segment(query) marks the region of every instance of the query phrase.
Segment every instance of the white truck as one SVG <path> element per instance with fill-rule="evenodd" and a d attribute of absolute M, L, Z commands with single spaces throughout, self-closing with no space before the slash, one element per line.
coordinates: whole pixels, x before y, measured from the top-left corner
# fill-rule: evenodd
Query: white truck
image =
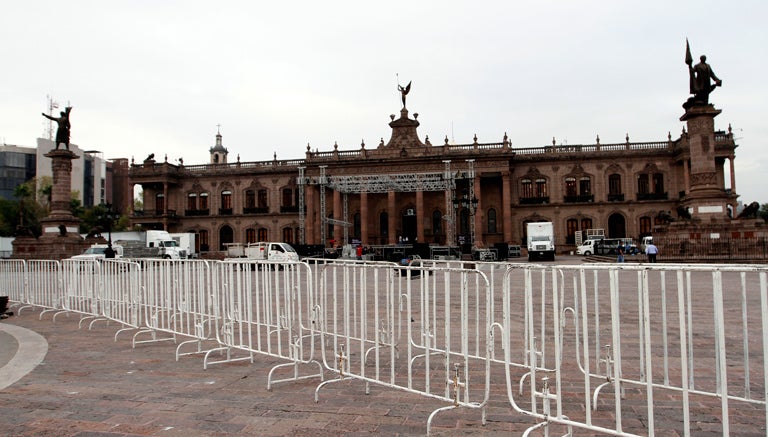
<path fill-rule="evenodd" d="M 152 258 L 175 259 L 187 259 L 187 252 L 179 246 L 178 242 L 174 240 L 168 232 L 163 230 L 149 230 L 145 232 L 131 233 L 123 238 L 117 239 L 113 238 L 113 241 L 117 241 L 123 248 L 125 258 Z"/>
<path fill-rule="evenodd" d="M 527 225 L 527 248 L 529 261 L 536 259 L 548 260 L 555 261 L 555 245 L 553 225 L 551 222 L 529 222 Z"/>
<path fill-rule="evenodd" d="M 198 255 L 196 251 L 196 241 L 197 235 L 194 233 L 170 233 L 171 238 L 177 242 L 181 250 L 186 251 L 186 258 L 189 259 L 198 258 Z"/>
<path fill-rule="evenodd" d="M 242 258 L 262 260 L 283 261 L 299 261 L 299 255 L 290 244 L 277 242 L 257 242 L 255 243 L 250 243 L 245 246 L 239 243 L 228 244 L 227 247 L 228 258 Z"/>

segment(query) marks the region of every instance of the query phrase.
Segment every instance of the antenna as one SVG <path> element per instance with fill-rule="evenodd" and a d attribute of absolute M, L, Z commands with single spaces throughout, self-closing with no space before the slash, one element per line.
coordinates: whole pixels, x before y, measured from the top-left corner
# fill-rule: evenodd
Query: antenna
<path fill-rule="evenodd" d="M 54 138 L 53 121 L 47 118 L 44 122 L 44 136 L 48 138 L 48 140 L 53 140 Z M 53 100 L 51 96 L 47 94 L 46 99 L 47 97 L 48 115 L 53 117 L 54 109 L 59 109 L 59 103 Z"/>

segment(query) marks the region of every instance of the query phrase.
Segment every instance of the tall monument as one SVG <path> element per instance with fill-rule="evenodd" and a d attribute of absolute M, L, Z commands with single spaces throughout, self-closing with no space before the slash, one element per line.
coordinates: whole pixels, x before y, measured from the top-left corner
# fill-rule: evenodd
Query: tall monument
<path fill-rule="evenodd" d="M 663 233 L 670 237 L 693 240 L 703 238 L 708 238 L 714 241 L 729 238 L 741 238 L 764 237 L 768 231 L 763 220 L 740 216 L 735 218 L 735 212 L 728 209 L 729 201 L 733 202 L 735 193 L 726 191 L 722 180 L 725 176 L 718 166 L 716 155 L 716 133 L 714 120 L 722 111 L 709 102 L 709 96 L 716 88 L 721 87 L 723 81 L 716 76 L 705 55 L 700 56 L 700 62 L 694 65 L 687 40 L 685 62 L 688 66 L 690 96 L 682 106 L 686 110 L 679 120 L 687 123 L 687 128 L 688 158 L 686 175 L 688 191 L 681 200 L 678 210 L 679 219 L 669 224 Z"/>
<path fill-rule="evenodd" d="M 56 145 L 55 149 L 45 154 L 52 162 L 52 177 L 53 181 L 51 197 L 51 211 L 47 218 L 41 219 L 42 235 L 37 239 L 29 236 L 17 237 L 13 243 L 14 258 L 31 259 L 63 259 L 82 253 L 86 245 L 79 233 L 79 220 L 70 212 L 72 160 L 80 158 L 69 149 L 70 127 L 69 115 L 72 108 L 68 106 L 59 117 L 52 117 L 42 113 L 45 117 L 57 122 Z"/>

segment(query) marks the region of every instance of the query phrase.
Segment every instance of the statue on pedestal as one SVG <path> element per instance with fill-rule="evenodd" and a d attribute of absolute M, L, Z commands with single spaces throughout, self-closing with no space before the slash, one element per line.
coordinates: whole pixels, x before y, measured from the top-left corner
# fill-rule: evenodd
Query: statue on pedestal
<path fill-rule="evenodd" d="M 411 86 L 411 82 L 410 81 L 406 87 L 404 87 L 398 84 L 398 89 L 401 93 L 402 102 L 404 109 L 406 106 L 406 97 L 410 90 Z"/>
<path fill-rule="evenodd" d="M 56 145 L 55 149 L 59 148 L 60 144 L 64 144 L 67 150 L 69 150 L 70 136 L 70 131 L 71 125 L 69 119 L 69 115 L 73 107 L 67 106 L 64 111 L 60 112 L 60 117 L 53 117 L 46 114 L 42 113 L 43 116 L 53 121 L 57 122 L 58 126 L 56 134 Z"/>
<path fill-rule="evenodd" d="M 722 85 L 722 81 L 715 74 L 710 66 L 706 62 L 706 55 L 701 55 L 699 63 L 694 66 L 690 48 L 686 39 L 686 53 L 685 62 L 689 68 L 689 92 L 694 96 L 689 98 L 682 106 L 686 109 L 695 106 L 705 106 L 709 104 L 709 94 L 717 87 Z"/>

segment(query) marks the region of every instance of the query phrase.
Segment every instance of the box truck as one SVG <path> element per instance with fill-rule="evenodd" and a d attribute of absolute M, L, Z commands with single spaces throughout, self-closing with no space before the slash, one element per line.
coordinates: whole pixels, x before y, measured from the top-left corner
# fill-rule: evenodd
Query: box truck
<path fill-rule="evenodd" d="M 555 245 L 553 225 L 551 222 L 531 222 L 527 224 L 527 248 L 529 261 L 536 259 L 548 260 L 555 261 Z"/>

